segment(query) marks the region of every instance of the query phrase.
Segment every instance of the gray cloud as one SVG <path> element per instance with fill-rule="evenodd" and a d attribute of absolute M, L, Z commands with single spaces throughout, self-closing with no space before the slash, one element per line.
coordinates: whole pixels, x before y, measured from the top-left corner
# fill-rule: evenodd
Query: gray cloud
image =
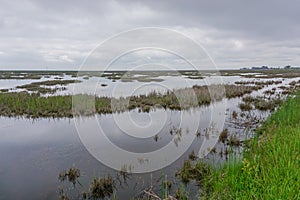
<path fill-rule="evenodd" d="M 236 68 L 257 65 L 263 65 L 280 66 L 289 64 L 300 65 L 299 53 L 300 49 L 300 26 L 298 9 L 300 5 L 300 1 L 270 1 L 215 1 L 186 1 L 180 0 L 155 2 L 157 1 L 89 1 L 85 2 L 77 0 L 55 1 L 38 0 L 24 1 L 16 1 L 2 0 L 0 8 L 0 69 L 42 69 L 46 67 L 56 69 L 76 69 L 92 49 L 103 40 L 122 31 L 138 27 L 149 26 L 164 27 L 180 31 L 204 46 L 220 68 Z"/>

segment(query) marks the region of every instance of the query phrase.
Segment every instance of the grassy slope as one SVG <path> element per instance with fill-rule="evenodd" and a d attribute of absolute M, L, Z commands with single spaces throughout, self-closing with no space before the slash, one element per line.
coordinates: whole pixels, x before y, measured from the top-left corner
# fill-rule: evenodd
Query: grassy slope
<path fill-rule="evenodd" d="M 256 138 L 251 144 L 250 150 L 244 153 L 244 157 L 243 161 L 234 162 L 225 166 L 220 170 L 214 172 L 209 184 L 212 192 L 210 196 L 211 199 L 300 199 L 300 91 L 295 98 L 291 98 L 276 112 L 265 122 L 260 130 L 262 134 L 259 139 Z"/>

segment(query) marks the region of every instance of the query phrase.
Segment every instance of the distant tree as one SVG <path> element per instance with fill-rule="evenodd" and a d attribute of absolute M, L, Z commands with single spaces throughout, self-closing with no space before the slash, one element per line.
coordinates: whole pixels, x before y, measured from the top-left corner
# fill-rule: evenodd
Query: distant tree
<path fill-rule="evenodd" d="M 283 68 L 287 69 L 290 69 L 291 67 L 292 66 L 288 65 Z"/>

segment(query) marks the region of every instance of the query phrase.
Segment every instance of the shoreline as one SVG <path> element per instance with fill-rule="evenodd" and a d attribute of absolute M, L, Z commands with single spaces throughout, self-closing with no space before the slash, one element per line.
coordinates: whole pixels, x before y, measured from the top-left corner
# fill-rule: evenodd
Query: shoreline
<path fill-rule="evenodd" d="M 214 169 L 210 175 L 204 178 L 205 183 L 204 188 L 210 190 L 202 196 L 208 199 L 299 199 L 300 195 L 298 190 L 300 187 L 300 182 L 299 180 L 300 174 L 299 168 L 300 160 L 300 92 L 299 89 L 295 97 L 291 97 L 275 112 L 267 119 L 257 131 L 256 137 L 250 141 L 250 146 L 248 150 L 244 151 L 242 160 L 237 161 L 233 158 L 233 162 L 225 164 L 221 169 Z"/>

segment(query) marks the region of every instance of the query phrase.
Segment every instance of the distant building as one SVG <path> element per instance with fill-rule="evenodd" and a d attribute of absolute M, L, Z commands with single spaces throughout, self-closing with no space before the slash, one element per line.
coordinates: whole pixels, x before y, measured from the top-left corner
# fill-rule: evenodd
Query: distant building
<path fill-rule="evenodd" d="M 250 69 L 257 70 L 266 70 L 270 68 L 267 66 L 262 66 L 260 67 L 253 67 Z"/>

